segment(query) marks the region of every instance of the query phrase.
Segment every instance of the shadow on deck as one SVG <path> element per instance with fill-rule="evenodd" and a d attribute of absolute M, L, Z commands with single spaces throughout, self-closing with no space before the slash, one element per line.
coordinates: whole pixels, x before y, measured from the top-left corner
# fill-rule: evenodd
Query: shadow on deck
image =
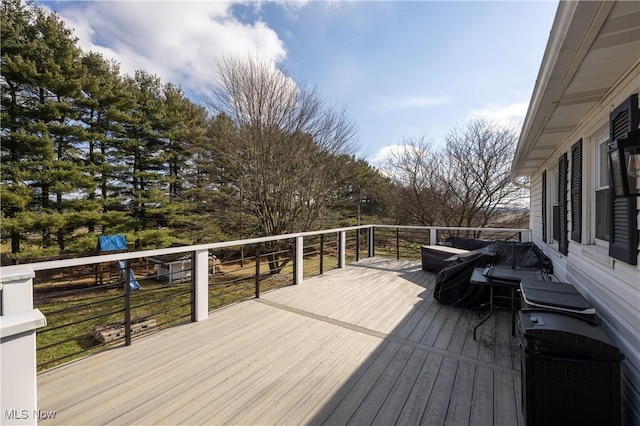
<path fill-rule="evenodd" d="M 516 339 L 510 336 L 510 314 L 500 311 L 481 327 L 478 341 L 473 341 L 472 330 L 478 320 L 478 311 L 441 305 L 432 298 L 435 275 L 424 272 L 416 262 L 371 258 L 305 281 L 301 284 L 263 294 L 262 298 L 243 302 L 211 313 L 208 320 L 169 329 L 136 341 L 132 346 L 110 350 L 51 370 L 38 376 L 39 410 L 56 412 L 56 418 L 40 422 L 44 424 L 338 424 L 416 425 L 421 424 L 522 424 L 520 397 L 520 354 Z"/>

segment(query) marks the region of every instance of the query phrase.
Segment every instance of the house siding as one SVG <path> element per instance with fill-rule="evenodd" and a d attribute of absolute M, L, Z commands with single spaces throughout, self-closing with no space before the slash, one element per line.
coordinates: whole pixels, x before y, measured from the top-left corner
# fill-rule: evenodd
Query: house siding
<path fill-rule="evenodd" d="M 597 111 L 591 111 L 578 128 L 562 141 L 554 152 L 531 177 L 530 210 L 530 224 L 533 240 L 554 262 L 554 280 L 573 283 L 587 299 L 596 307 L 604 329 L 612 340 L 623 352 L 626 358 L 622 363 L 623 424 L 640 425 L 640 266 L 632 265 L 609 257 L 605 247 L 596 246 L 592 229 L 594 210 L 591 199 L 596 171 L 592 161 L 593 141 L 607 125 L 609 112 L 631 95 L 640 92 L 640 71 L 637 66 L 634 71 L 604 99 Z M 559 252 L 557 240 L 552 242 L 549 232 L 546 243 L 542 238 L 542 174 L 545 169 L 548 177 L 557 166 L 558 158 L 565 153 L 571 153 L 571 145 L 581 138 L 586 142 L 583 146 L 582 175 L 581 219 L 582 244 L 573 240 L 569 241 L 568 254 L 564 255 Z M 565 206 L 569 211 L 567 228 L 571 230 L 571 190 Z M 547 199 L 547 229 L 550 229 L 550 203 Z"/>
<path fill-rule="evenodd" d="M 531 182 L 530 199 L 530 228 L 532 231 L 532 241 L 539 246 L 543 243 L 542 238 L 543 233 L 542 228 L 542 175 L 540 174 L 533 177 Z"/>

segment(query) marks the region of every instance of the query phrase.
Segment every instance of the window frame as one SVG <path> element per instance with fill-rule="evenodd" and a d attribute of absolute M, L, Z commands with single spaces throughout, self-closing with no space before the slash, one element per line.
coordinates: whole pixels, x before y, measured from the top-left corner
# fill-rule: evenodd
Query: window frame
<path fill-rule="evenodd" d="M 559 224 L 559 193 L 558 189 L 559 177 L 559 171 L 556 165 L 556 168 L 551 170 L 551 176 L 548 194 L 549 194 L 550 217 L 551 221 L 550 231 L 550 237 L 551 237 L 547 243 L 553 245 L 559 242 L 558 238 L 560 230 L 556 222 Z"/>
<path fill-rule="evenodd" d="M 593 219 L 590 228 L 592 239 L 594 245 L 608 248 L 610 236 L 610 225 L 609 210 L 610 198 L 608 203 L 602 206 L 604 214 L 603 220 L 603 224 L 606 228 L 606 239 L 599 238 L 597 230 L 598 220 L 598 201 L 597 192 L 609 190 L 609 198 L 610 196 L 609 173 L 608 147 L 609 139 L 608 131 L 604 131 L 601 135 L 595 138 L 594 143 L 594 159 L 593 163 L 595 172 L 593 182 L 593 189 L 591 192 L 591 199 L 593 208 L 592 215 Z M 604 170 L 602 169 L 604 163 Z M 604 172 L 604 177 L 602 174 Z"/>

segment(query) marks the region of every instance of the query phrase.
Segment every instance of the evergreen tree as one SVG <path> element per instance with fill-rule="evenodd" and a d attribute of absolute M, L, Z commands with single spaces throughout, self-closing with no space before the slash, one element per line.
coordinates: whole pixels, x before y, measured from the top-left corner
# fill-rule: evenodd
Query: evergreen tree
<path fill-rule="evenodd" d="M 172 229 L 188 237 L 192 241 L 204 242 L 220 236 L 220 232 L 205 212 L 199 211 L 198 204 L 202 201 L 207 201 L 211 195 L 207 190 L 202 198 L 195 196 L 200 192 L 203 176 L 202 167 L 207 167 L 211 162 L 210 152 L 207 148 L 208 143 L 207 134 L 208 117 L 205 109 L 193 103 L 187 99 L 181 89 L 171 84 L 167 84 L 164 89 L 165 103 L 165 113 L 164 120 L 166 127 L 168 173 L 169 171 L 169 199 L 172 209 L 171 214 L 168 218 Z M 202 155 L 206 155 L 209 161 L 201 162 Z"/>
<path fill-rule="evenodd" d="M 119 149 L 124 168 L 124 174 L 120 176 L 124 187 L 123 193 L 129 201 L 128 209 L 133 219 L 132 226 L 136 236 L 135 245 L 138 249 L 146 244 L 143 230 L 163 228 L 168 225 L 167 215 L 171 209 L 169 198 L 169 186 L 170 178 L 167 165 L 169 144 L 167 137 L 167 126 L 165 122 L 163 88 L 159 78 L 139 69 L 133 77 L 127 76 L 124 82 L 126 91 L 132 95 L 133 103 L 121 120 L 122 130 Z M 166 234 L 162 239 L 167 239 Z M 166 229 L 165 234 L 170 233 Z"/>
<path fill-rule="evenodd" d="M 82 95 L 76 102 L 85 131 L 84 146 L 84 171 L 91 176 L 92 184 L 84 195 L 91 207 L 91 213 L 85 222 L 89 233 L 94 233 L 99 225 L 103 232 L 123 232 L 129 229 L 129 216 L 123 212 L 124 198 L 120 195 L 121 187 L 114 178 L 122 171 L 118 155 L 118 135 L 121 131 L 119 119 L 127 116 L 122 112 L 131 107 L 132 99 L 125 91 L 118 64 L 107 60 L 97 53 L 90 52 L 82 57 L 83 71 Z"/>
<path fill-rule="evenodd" d="M 85 199 L 78 198 L 78 193 L 93 190 L 92 181 L 84 168 L 84 129 L 78 122 L 80 115 L 74 101 L 81 96 L 82 80 L 81 50 L 76 46 L 76 40 L 60 18 L 56 15 L 37 9 L 36 26 L 43 42 L 38 65 L 39 95 L 39 107 L 41 118 L 46 124 L 48 133 L 53 142 L 54 153 L 52 158 L 43 160 L 39 180 L 42 193 L 42 216 L 43 243 L 45 247 L 49 244 L 48 231 L 56 234 L 59 250 L 65 250 L 65 237 L 72 234 L 83 223 L 77 221 L 80 213 L 91 210 Z"/>
<path fill-rule="evenodd" d="M 36 24 L 38 10 L 31 3 L 25 4 L 18 0 L 3 0 L 0 21 L 2 58 L 0 65 L 2 92 L 1 124 L 2 130 L 0 205 L 2 209 L 2 229 L 3 237 L 8 236 L 11 240 L 12 253 L 20 252 L 22 240 L 28 231 L 33 229 L 35 217 L 32 211 L 37 203 L 37 191 L 33 190 L 38 178 L 33 174 L 40 171 L 42 162 L 53 160 L 53 142 L 49 135 L 39 107 L 41 72 L 40 61 L 40 52 L 47 49 Z"/>
<path fill-rule="evenodd" d="M 223 235 L 229 238 L 237 237 L 242 238 L 257 235 L 259 231 L 259 223 L 251 208 L 247 194 L 249 190 L 244 184 L 244 172 L 250 167 L 242 161 L 226 154 L 230 150 L 236 149 L 243 151 L 236 142 L 239 135 L 239 131 L 234 122 L 223 112 L 209 119 L 206 137 L 202 139 L 197 139 L 190 144 L 194 165 L 191 174 L 187 177 L 189 186 L 188 196 L 194 203 L 195 212 L 203 217 L 215 217 L 215 225 Z M 212 227 L 212 221 L 208 220 L 208 226 Z"/>

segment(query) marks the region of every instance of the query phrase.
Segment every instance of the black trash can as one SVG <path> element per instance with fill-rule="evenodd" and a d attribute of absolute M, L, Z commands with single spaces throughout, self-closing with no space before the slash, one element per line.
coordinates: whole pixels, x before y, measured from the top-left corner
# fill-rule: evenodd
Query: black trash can
<path fill-rule="evenodd" d="M 521 375 L 523 415 L 527 426 L 540 425 L 619 425 L 621 421 L 621 390 L 620 363 L 624 356 L 599 327 L 593 321 L 569 314 L 544 310 L 527 309 L 519 312 L 522 354 Z"/>

